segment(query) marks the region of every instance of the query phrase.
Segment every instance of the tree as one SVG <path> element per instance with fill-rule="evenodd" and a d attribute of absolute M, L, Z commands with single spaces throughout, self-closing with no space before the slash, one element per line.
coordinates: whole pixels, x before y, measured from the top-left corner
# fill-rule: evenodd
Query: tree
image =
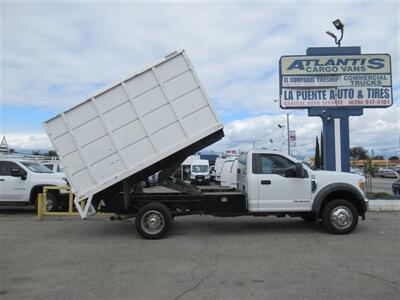
<path fill-rule="evenodd" d="M 372 158 L 374 160 L 384 160 L 384 157 L 381 155 L 377 155 Z"/>
<path fill-rule="evenodd" d="M 398 156 L 391 156 L 389 159 L 389 161 L 393 161 L 400 160 Z"/>
<path fill-rule="evenodd" d="M 57 156 L 57 153 L 53 150 L 49 150 L 47 154 L 47 156 L 53 157 Z"/>
<path fill-rule="evenodd" d="M 40 154 L 38 150 L 32 150 L 31 154 L 32 152 L 32 155 L 39 155 Z"/>
<path fill-rule="evenodd" d="M 316 141 L 315 152 L 314 165 L 316 169 L 320 169 L 321 167 L 320 149 L 319 145 L 318 136 L 316 136 Z"/>
<path fill-rule="evenodd" d="M 376 167 L 372 165 L 372 161 L 369 158 L 364 164 L 364 172 L 367 176 L 367 174 L 373 176 L 373 175 L 377 170 L 377 168 Z"/>
<path fill-rule="evenodd" d="M 350 157 L 355 160 L 365 160 L 369 158 L 368 153 L 367 155 L 367 150 L 362 147 L 354 147 L 350 149 Z"/>
<path fill-rule="evenodd" d="M 320 158 L 321 170 L 325 169 L 324 168 L 324 146 L 323 142 L 324 144 L 323 135 L 321 131 L 321 136 L 320 141 L 321 147 L 320 145 L 321 151 L 320 150 L 321 154 L 321 160 Z"/>

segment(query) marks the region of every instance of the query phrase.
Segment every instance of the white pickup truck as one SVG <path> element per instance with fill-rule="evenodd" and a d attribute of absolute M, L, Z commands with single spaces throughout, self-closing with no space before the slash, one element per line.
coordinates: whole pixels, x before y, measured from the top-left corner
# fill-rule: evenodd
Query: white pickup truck
<path fill-rule="evenodd" d="M 67 182 L 63 174 L 58 173 L 54 173 L 46 167 L 39 163 L 27 160 L 0 158 L 0 204 L 37 204 L 36 202 L 38 193 L 42 192 L 43 186 L 65 186 Z M 59 192 L 55 191 L 50 191 L 47 196 L 46 211 L 56 211 L 60 204 L 61 197 Z"/>

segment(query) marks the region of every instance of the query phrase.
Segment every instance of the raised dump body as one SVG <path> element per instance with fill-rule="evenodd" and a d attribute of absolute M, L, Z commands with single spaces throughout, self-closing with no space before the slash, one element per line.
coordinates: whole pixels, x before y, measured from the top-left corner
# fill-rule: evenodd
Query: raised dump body
<path fill-rule="evenodd" d="M 223 127 L 184 50 L 169 55 L 159 62 L 101 91 L 74 107 L 45 122 L 44 127 L 59 157 L 74 193 L 80 197 L 91 197 L 95 194 L 108 188 L 129 177 L 131 181 L 139 181 L 160 170 L 180 163 L 189 155 L 215 142 L 223 137 Z"/>

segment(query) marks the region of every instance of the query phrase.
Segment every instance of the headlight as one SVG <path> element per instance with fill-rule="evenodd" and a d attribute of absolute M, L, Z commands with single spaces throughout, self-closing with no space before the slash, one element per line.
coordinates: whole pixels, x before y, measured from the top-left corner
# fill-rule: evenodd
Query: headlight
<path fill-rule="evenodd" d="M 360 181 L 359 179 L 359 187 L 364 193 L 366 189 L 366 183 L 365 179 L 361 179 Z"/>

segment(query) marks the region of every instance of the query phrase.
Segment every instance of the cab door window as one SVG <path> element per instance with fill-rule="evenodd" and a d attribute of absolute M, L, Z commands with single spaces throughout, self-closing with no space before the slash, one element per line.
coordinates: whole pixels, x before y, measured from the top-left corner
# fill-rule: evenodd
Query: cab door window
<path fill-rule="evenodd" d="M 296 164 L 290 160 L 280 155 L 274 154 L 255 154 L 253 158 L 254 167 L 254 174 L 274 174 L 279 175 L 285 177 L 294 177 L 296 173 Z"/>
<path fill-rule="evenodd" d="M 21 174 L 26 174 L 26 171 L 21 168 L 20 166 L 13 162 L 7 161 L 3 161 L 0 166 L 0 175 L 3 176 L 11 176 L 12 170 L 16 169 L 20 171 Z"/>

